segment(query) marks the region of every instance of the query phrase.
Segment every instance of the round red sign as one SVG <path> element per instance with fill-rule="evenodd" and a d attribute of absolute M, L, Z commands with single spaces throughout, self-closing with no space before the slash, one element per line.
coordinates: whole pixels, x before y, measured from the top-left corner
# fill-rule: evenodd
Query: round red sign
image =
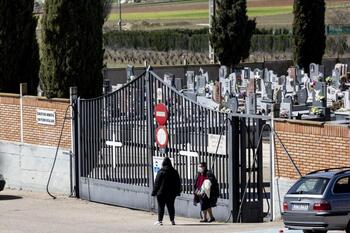
<path fill-rule="evenodd" d="M 157 145 L 161 148 L 166 148 L 167 146 L 169 137 L 167 129 L 165 126 L 161 126 L 156 129 L 156 141 Z"/>
<path fill-rule="evenodd" d="M 166 125 L 168 118 L 168 110 L 164 103 L 160 103 L 156 105 L 154 110 L 155 114 L 155 116 L 157 123 L 161 126 Z"/>

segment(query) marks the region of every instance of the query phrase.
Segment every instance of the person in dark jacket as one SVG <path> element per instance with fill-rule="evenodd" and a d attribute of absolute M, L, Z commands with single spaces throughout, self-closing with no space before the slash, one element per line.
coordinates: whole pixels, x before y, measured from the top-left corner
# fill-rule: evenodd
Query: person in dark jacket
<path fill-rule="evenodd" d="M 175 205 L 174 207 L 176 196 L 180 196 L 181 190 L 181 183 L 179 175 L 177 171 L 173 167 L 170 160 L 167 156 L 163 161 L 161 170 L 157 174 L 152 195 L 153 196 L 157 196 L 158 208 L 158 220 L 154 225 L 163 225 L 162 223 L 164 215 L 165 205 L 167 206 L 168 211 L 171 223 L 175 226 Z"/>
<path fill-rule="evenodd" d="M 194 204 L 200 203 L 203 218 L 200 222 L 214 222 L 215 220 L 214 216 L 213 215 L 212 208 L 216 207 L 218 196 L 219 198 L 219 186 L 217 180 L 215 176 L 211 171 L 207 169 L 207 165 L 206 162 L 201 162 L 199 166 L 198 167 L 198 175 L 196 179 L 195 178 L 194 189 Z M 209 180 L 211 185 L 210 188 L 210 193 L 208 198 L 208 195 L 202 192 L 203 188 L 202 189 L 203 184 L 207 179 Z M 208 220 L 208 216 L 209 214 L 209 218 Z"/>

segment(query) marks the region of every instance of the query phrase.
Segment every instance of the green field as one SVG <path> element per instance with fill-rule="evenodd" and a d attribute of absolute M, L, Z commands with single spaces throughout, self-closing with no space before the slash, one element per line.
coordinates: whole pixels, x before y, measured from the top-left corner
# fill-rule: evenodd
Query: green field
<path fill-rule="evenodd" d="M 154 12 L 132 13 L 125 13 L 121 15 L 124 20 L 132 21 L 155 20 L 197 20 L 208 19 L 208 9 L 195 9 L 193 10 L 186 10 L 170 11 Z M 293 6 L 283 6 L 279 7 L 256 7 L 248 8 L 248 13 L 249 17 L 253 17 L 270 16 L 287 14 L 292 13 Z M 109 20 L 114 21 L 119 17 L 117 13 L 113 13 L 109 16 Z"/>

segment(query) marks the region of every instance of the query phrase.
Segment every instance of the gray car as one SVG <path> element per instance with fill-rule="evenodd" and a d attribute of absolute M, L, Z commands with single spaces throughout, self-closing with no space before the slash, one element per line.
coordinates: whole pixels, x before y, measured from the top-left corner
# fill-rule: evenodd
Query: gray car
<path fill-rule="evenodd" d="M 330 169 L 320 170 L 308 174 L 300 179 L 293 185 L 284 198 L 282 217 L 286 228 L 302 230 L 306 233 L 316 232 L 321 233 L 327 232 L 329 230 L 346 230 L 347 233 L 350 233 L 350 168 L 334 168 Z"/>
<path fill-rule="evenodd" d="M 0 176 L 0 191 L 3 191 L 6 183 L 5 179 L 3 177 L 1 173 Z"/>

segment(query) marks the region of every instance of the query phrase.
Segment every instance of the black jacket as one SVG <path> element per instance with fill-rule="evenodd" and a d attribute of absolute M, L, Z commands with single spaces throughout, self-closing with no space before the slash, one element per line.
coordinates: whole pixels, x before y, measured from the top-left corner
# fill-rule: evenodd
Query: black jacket
<path fill-rule="evenodd" d="M 177 171 L 172 167 L 165 167 L 167 168 L 162 168 L 157 174 L 152 195 L 153 196 L 159 196 L 172 197 L 179 196 L 181 192 L 181 183 L 179 175 Z"/>

